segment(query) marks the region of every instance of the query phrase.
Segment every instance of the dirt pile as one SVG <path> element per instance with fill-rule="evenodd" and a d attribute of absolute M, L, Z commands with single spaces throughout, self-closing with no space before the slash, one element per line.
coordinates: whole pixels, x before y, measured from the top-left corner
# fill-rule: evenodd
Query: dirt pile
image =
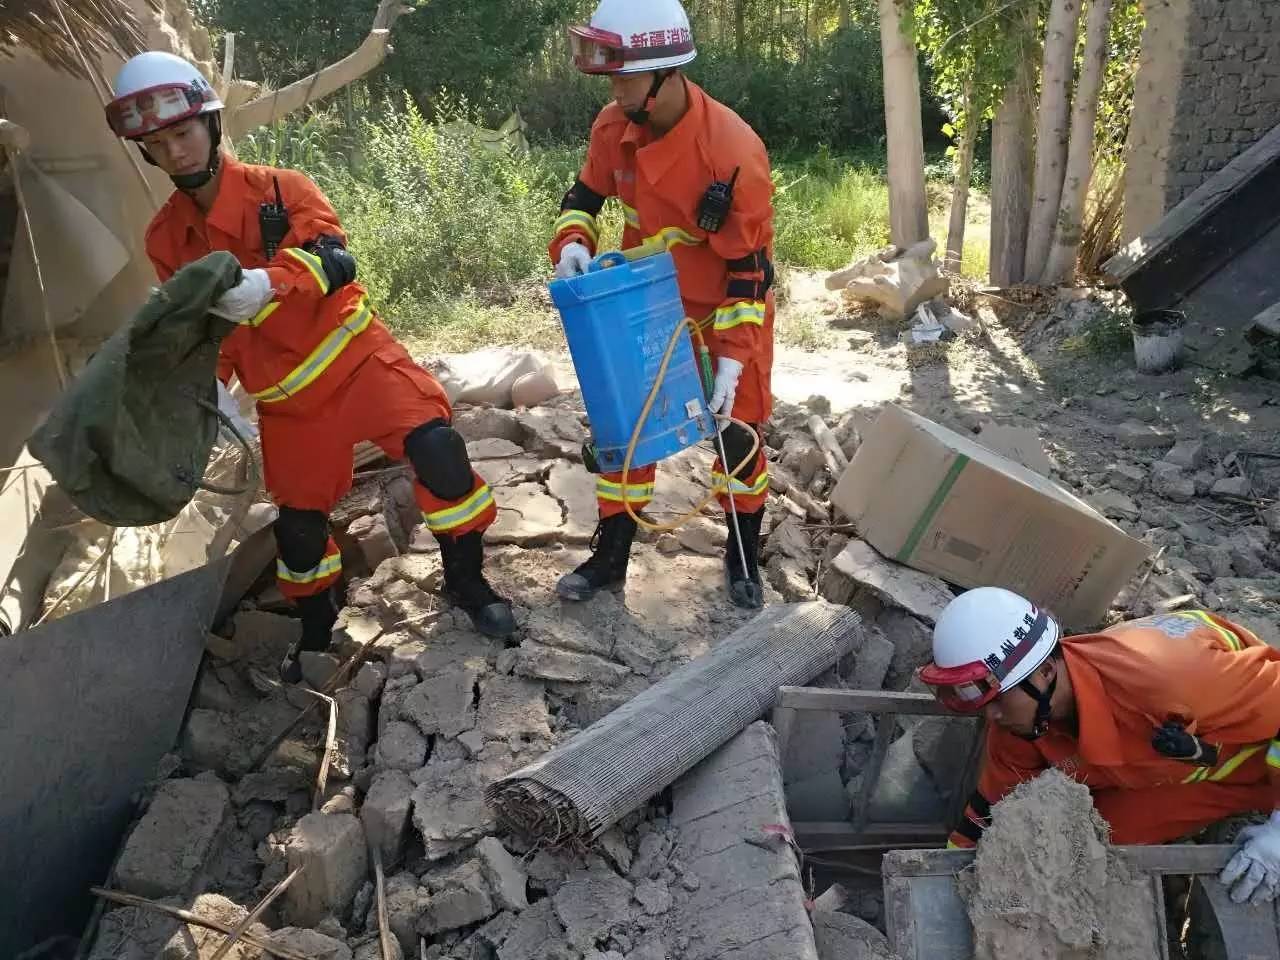
<path fill-rule="evenodd" d="M 1011 956 L 1033 960 L 1145 960 L 1158 955 L 1156 913 L 1151 884 L 1135 874 L 1108 846 L 1108 828 L 1093 806 L 1088 788 L 1053 770 L 1020 786 L 992 809 L 992 822 L 979 846 L 973 871 L 962 878 L 961 889 L 974 930 L 975 960 L 1002 960 Z"/>

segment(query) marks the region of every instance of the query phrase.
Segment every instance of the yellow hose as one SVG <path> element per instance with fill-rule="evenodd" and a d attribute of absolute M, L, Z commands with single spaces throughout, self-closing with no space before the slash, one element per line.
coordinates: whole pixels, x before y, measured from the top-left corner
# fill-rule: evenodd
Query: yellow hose
<path fill-rule="evenodd" d="M 698 505 L 675 521 L 665 524 L 655 524 L 644 519 L 635 512 L 628 494 L 628 482 L 631 463 L 645 423 L 652 409 L 685 325 L 689 326 L 700 346 L 706 346 L 701 331 L 695 321 L 687 317 L 684 324 L 677 324 L 670 339 L 654 382 L 636 424 L 625 454 L 621 482 L 621 496 L 623 505 L 628 515 L 641 527 L 657 533 L 674 531 L 695 517 L 719 495 L 713 480 L 711 491 Z M 726 474 L 725 492 L 732 497 L 731 485 L 735 476 L 753 461 L 760 448 L 759 436 L 749 424 L 729 416 L 712 415 L 714 420 L 735 423 L 748 431 L 752 438 L 752 448 L 741 462 L 730 471 L 722 462 Z"/>

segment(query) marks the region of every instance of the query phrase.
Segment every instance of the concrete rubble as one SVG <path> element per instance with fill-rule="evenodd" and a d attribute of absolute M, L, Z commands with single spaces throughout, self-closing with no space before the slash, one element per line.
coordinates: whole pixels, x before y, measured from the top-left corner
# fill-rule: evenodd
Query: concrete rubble
<path fill-rule="evenodd" d="M 368 660 L 337 690 L 338 742 L 324 795 L 313 795 L 324 717 L 307 720 L 256 765 L 265 746 L 314 698 L 267 683 L 299 627 L 270 587 L 254 596 L 214 635 L 175 762 L 126 846 L 115 880 L 121 888 L 186 907 L 239 918 L 292 869 L 306 865 L 288 893 L 261 917 L 262 931 L 308 955 L 369 960 L 379 956 L 370 849 L 383 860 L 390 930 L 402 956 L 435 960 L 748 960 L 888 958 L 882 897 L 876 884 L 812 889 L 775 825 L 848 819 L 879 722 L 864 715 L 801 713 L 781 758 L 770 726 L 754 724 L 659 797 L 582 850 L 544 850 L 500 831 L 481 794 L 491 781 L 536 759 L 728 635 L 747 618 L 722 601 L 723 522 L 712 510 L 667 538 L 637 537 L 629 591 L 567 606 L 553 596 L 555 576 L 580 562 L 595 525 L 594 479 L 580 463 L 585 421 L 575 395 L 562 394 L 543 407 L 520 411 L 460 407 L 455 420 L 500 506 L 485 566 L 496 588 L 513 599 L 519 631 L 510 644 L 485 640 L 442 599 L 439 548 L 417 523 L 408 472 L 382 469 L 358 483 L 334 517 L 349 576 L 348 597 L 329 657 L 308 659 L 307 678 L 316 686 L 369 640 Z M 1094 458 L 1051 456 L 1053 478 L 1099 505 L 1129 532 L 1162 549 L 1141 593 L 1120 595 L 1114 616 L 1146 615 L 1166 604 L 1202 603 L 1280 641 L 1274 597 L 1280 594 L 1280 512 L 1233 503 L 1245 469 L 1208 444 L 1133 420 Z M 856 452 L 867 414 L 832 415 L 817 398 L 805 408 L 779 402 L 763 436 L 772 474 L 762 557 L 768 602 L 822 598 L 861 609 L 869 629 L 861 648 L 814 682 L 832 688 L 906 690 L 930 653 L 932 623 L 955 592 L 949 585 L 887 560 L 833 521 L 828 499 L 837 477 L 807 423 L 819 410 L 846 458 Z M 871 810 L 875 819 L 940 819 L 963 760 L 969 726 L 942 718 L 904 721 L 889 751 Z M 203 938 L 181 924 L 122 907 L 106 912 L 95 958 L 201 957 Z M 661 468 L 653 513 L 662 518 L 687 511 L 702 495 L 711 457 L 689 450 Z M 1278 491 L 1258 482 L 1251 494 L 1271 497 Z"/>

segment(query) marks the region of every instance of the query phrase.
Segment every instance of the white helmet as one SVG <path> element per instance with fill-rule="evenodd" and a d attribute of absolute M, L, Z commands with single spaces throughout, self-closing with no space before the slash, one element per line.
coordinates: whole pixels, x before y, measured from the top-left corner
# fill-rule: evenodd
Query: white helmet
<path fill-rule="evenodd" d="M 1060 640 L 1061 630 L 1056 620 L 1024 598 L 1003 588 L 985 587 L 970 590 L 950 602 L 936 622 L 933 637 L 933 662 L 920 669 L 920 678 L 933 689 L 936 697 L 947 707 L 958 712 L 975 713 L 1000 694 L 1016 687 L 1030 676 L 1050 655 Z"/>
<path fill-rule="evenodd" d="M 696 58 L 696 51 L 687 13 L 679 0 L 602 0 L 587 26 L 574 26 L 569 30 L 575 65 L 583 72 L 593 74 L 628 74 L 671 69 L 688 64 Z"/>
<path fill-rule="evenodd" d="M 107 120 L 113 131 L 122 138 L 138 140 L 154 132 L 192 117 L 221 111 L 225 107 L 211 85 L 195 66 L 180 57 L 165 52 L 151 51 L 134 56 L 122 66 L 115 79 L 114 88 L 115 99 L 105 107 Z"/>

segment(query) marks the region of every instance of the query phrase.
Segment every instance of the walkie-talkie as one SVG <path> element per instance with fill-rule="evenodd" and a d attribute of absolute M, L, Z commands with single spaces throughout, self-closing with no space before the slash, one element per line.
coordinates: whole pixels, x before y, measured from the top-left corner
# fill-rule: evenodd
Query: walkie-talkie
<path fill-rule="evenodd" d="M 720 181 L 713 182 L 705 193 L 700 204 L 698 215 L 698 227 L 710 233 L 717 233 L 722 229 L 731 211 L 734 186 L 740 171 L 738 166 L 728 182 Z"/>
<path fill-rule="evenodd" d="M 273 176 L 275 196 L 275 202 L 265 201 L 259 207 L 259 222 L 265 256 L 268 261 L 272 260 L 278 251 L 280 245 L 288 234 L 290 226 L 287 209 L 283 202 L 278 178 Z"/>
<path fill-rule="evenodd" d="M 1185 724 L 1178 720 L 1172 718 L 1156 730 L 1152 738 L 1152 746 L 1159 753 L 1168 758 L 1198 766 L 1211 767 L 1217 765 L 1219 754 L 1218 747 L 1188 732 Z"/>

